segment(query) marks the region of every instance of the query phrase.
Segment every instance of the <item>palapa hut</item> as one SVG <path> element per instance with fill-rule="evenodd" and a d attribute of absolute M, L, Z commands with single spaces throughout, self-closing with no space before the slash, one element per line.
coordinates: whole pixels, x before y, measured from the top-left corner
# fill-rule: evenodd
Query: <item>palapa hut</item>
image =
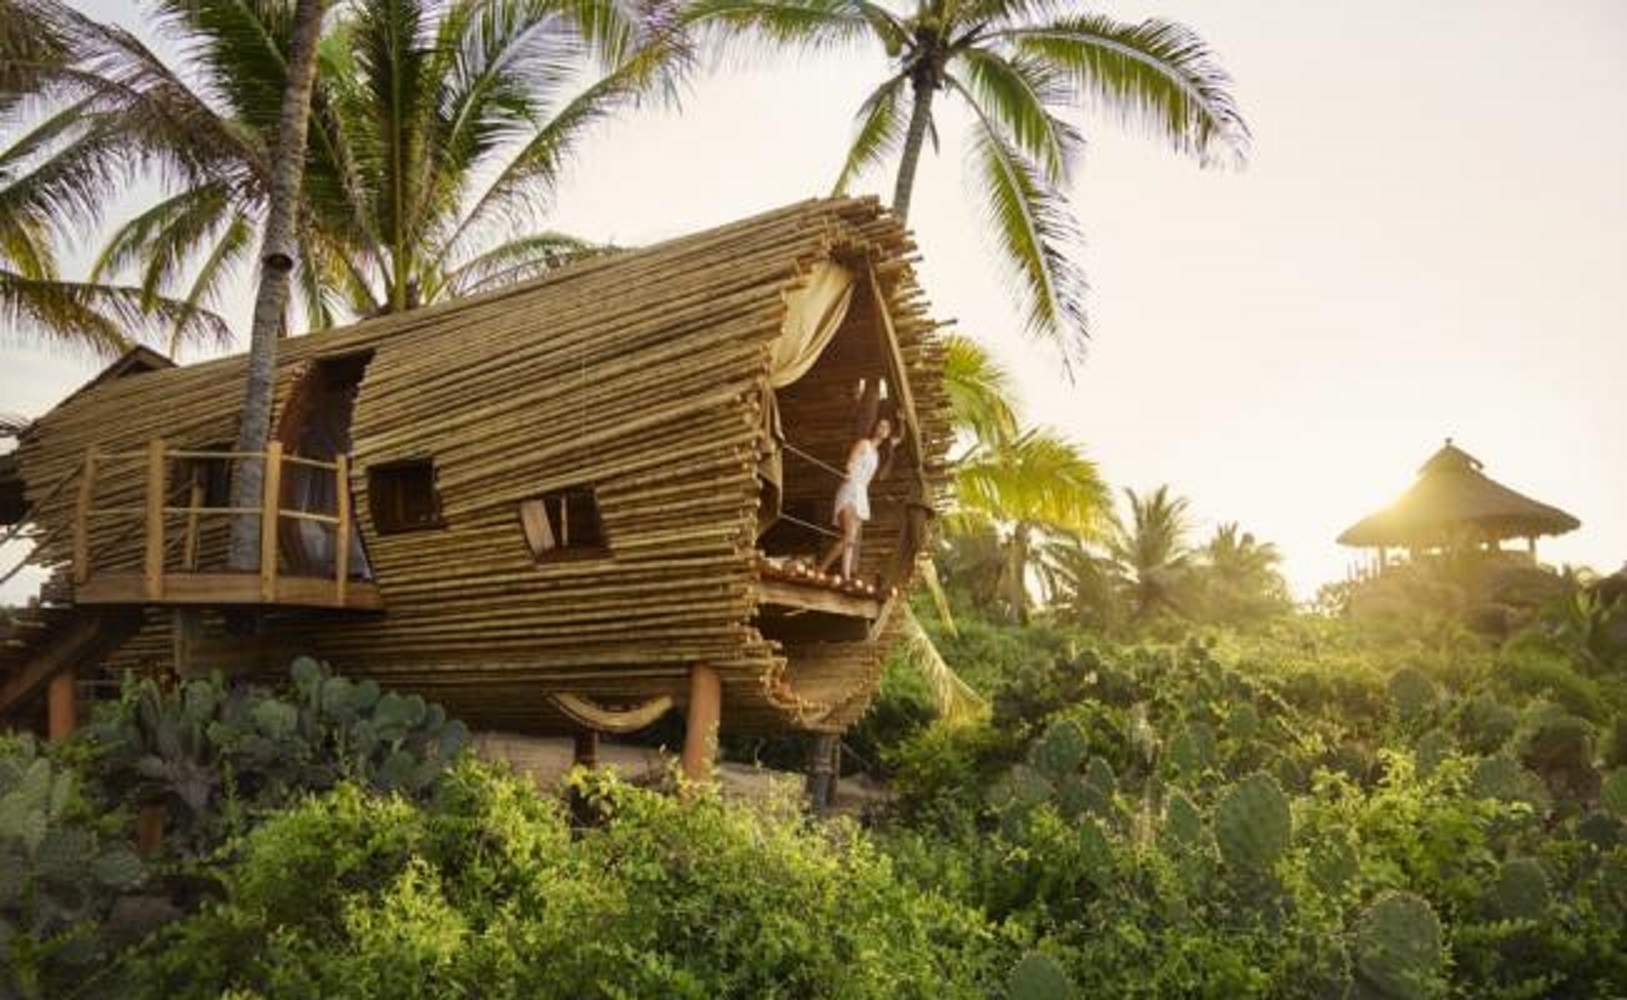
<path fill-rule="evenodd" d="M 32 424 L 15 453 L 10 489 L 23 491 L 38 564 L 58 571 L 57 584 L 0 653 L 0 715 L 35 720 L 47 701 L 63 726 L 96 664 L 279 673 L 302 651 L 328 660 L 345 673 L 434 698 L 477 725 L 543 733 L 634 730 L 675 707 L 688 709 L 691 739 L 723 729 L 840 732 L 867 708 L 944 479 L 949 430 L 940 379 L 941 347 L 914 276 L 910 237 L 872 198 L 812 201 L 646 249 L 586 260 L 541 279 L 482 296 L 282 343 L 273 440 L 267 461 L 260 572 L 225 571 L 226 505 L 245 364 L 243 356 L 176 368 L 144 356 L 122 362 Z M 831 536 L 831 504 L 852 440 L 881 413 L 904 423 L 905 439 L 875 480 L 858 579 L 838 582 L 807 569 Z"/>
<path fill-rule="evenodd" d="M 1420 468 L 1416 482 L 1396 502 L 1350 527 L 1337 538 L 1341 545 L 1379 549 L 1381 556 L 1390 547 L 1417 551 L 1468 544 L 1495 547 L 1507 538 L 1525 538 L 1533 555 L 1537 536 L 1563 534 L 1581 526 L 1578 519 L 1557 508 L 1543 504 L 1498 483 L 1483 474 L 1481 462 L 1459 448 L 1450 439 Z"/>

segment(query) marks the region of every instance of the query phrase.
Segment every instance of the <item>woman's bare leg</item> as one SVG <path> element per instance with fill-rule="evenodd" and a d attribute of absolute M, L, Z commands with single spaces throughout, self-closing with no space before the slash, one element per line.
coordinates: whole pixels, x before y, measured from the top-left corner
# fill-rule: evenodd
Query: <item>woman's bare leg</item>
<path fill-rule="evenodd" d="M 841 535 L 829 548 L 819 567 L 821 573 L 827 572 L 838 559 L 842 559 L 843 575 L 847 575 L 850 561 L 850 553 L 856 542 L 860 521 L 850 507 L 843 507 L 837 514 Z"/>

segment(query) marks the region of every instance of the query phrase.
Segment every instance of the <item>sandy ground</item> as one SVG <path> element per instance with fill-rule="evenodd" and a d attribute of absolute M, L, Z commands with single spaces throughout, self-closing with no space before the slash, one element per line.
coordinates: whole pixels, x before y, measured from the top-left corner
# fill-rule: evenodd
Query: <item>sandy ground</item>
<path fill-rule="evenodd" d="M 482 759 L 509 764 L 516 773 L 529 778 L 542 792 L 554 792 L 572 764 L 573 744 L 569 738 L 542 738 L 495 732 L 474 733 L 473 749 Z M 803 794 L 804 775 L 725 761 L 716 769 L 722 797 L 734 801 L 766 801 L 779 798 L 798 799 Z M 655 748 L 621 744 L 602 739 L 599 748 L 599 766 L 613 768 L 622 778 L 642 784 L 656 782 L 677 764 L 674 756 Z M 890 798 L 886 788 L 862 775 L 843 777 L 832 812 L 864 818 L 881 809 Z"/>

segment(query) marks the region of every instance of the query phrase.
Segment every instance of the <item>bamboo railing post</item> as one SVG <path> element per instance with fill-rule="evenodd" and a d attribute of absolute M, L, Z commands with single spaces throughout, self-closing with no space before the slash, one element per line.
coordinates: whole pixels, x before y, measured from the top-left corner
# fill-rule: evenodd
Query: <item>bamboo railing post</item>
<path fill-rule="evenodd" d="M 162 599 L 164 586 L 164 506 L 167 495 L 165 443 L 161 437 L 149 441 L 147 456 L 147 485 L 145 503 L 146 537 L 144 565 L 144 590 L 148 600 L 157 601 Z"/>
<path fill-rule="evenodd" d="M 73 525 L 73 575 L 75 584 L 83 584 L 88 579 L 91 570 L 88 519 L 93 500 L 97 461 L 97 449 L 95 445 L 88 445 L 85 451 Z"/>
<path fill-rule="evenodd" d="M 335 460 L 337 523 L 335 527 L 335 585 L 337 602 L 341 607 L 345 605 L 347 597 L 351 540 L 351 500 L 349 486 L 349 456 L 340 453 Z"/>
<path fill-rule="evenodd" d="M 280 484 L 283 462 L 282 443 L 276 440 L 269 442 L 264 458 L 265 466 L 263 482 L 263 493 L 260 516 L 261 520 L 260 571 L 262 600 L 269 604 L 275 600 L 278 565 L 278 535 L 280 504 Z"/>
<path fill-rule="evenodd" d="M 204 494 L 203 472 L 195 468 L 192 474 L 189 490 L 188 509 L 183 545 L 182 565 L 185 570 L 192 571 L 197 570 L 198 552 L 198 532 L 200 520 L 199 508 L 203 506 Z"/>

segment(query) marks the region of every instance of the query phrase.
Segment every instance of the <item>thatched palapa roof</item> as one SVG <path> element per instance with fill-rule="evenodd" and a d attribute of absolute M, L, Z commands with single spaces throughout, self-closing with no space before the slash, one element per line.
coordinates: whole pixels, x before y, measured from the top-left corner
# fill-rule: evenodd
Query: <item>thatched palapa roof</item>
<path fill-rule="evenodd" d="M 1338 537 L 1339 544 L 1363 547 L 1426 547 L 1466 539 L 1485 541 L 1564 534 L 1580 526 L 1580 521 L 1564 511 L 1532 499 L 1483 475 L 1481 462 L 1453 444 L 1449 437 L 1444 446 L 1420 468 L 1417 481 L 1394 504 L 1357 522 Z"/>

